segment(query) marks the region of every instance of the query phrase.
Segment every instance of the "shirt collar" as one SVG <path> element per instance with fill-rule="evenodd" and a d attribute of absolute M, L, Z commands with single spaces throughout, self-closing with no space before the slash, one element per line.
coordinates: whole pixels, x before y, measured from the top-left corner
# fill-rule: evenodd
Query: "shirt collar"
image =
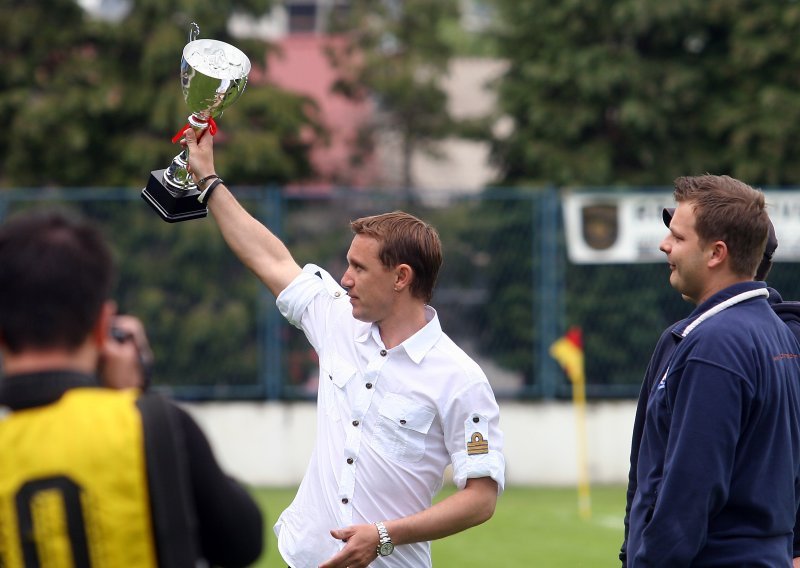
<path fill-rule="evenodd" d="M 415 363 L 419 364 L 425 356 L 441 337 L 442 331 L 436 310 L 430 306 L 425 305 L 425 315 L 427 323 L 424 327 L 403 342 L 401 345 L 409 356 Z M 380 345 L 382 345 L 379 329 L 377 324 L 373 323 L 371 324 L 363 324 L 364 326 L 360 333 L 356 337 L 356 341 L 363 343 L 371 336 Z"/>
<path fill-rule="evenodd" d="M 721 303 L 737 295 L 751 290 L 766 289 L 766 283 L 762 281 L 748 281 L 738 283 L 723 289 L 713 295 L 701 304 L 697 306 L 690 316 L 678 323 L 673 329 L 673 334 L 681 335 L 687 327 L 693 323 L 699 316 Z"/>
<path fill-rule="evenodd" d="M 425 316 L 428 323 L 420 330 L 401 344 L 409 356 L 415 363 L 419 364 L 425 356 L 433 347 L 441 337 L 442 331 L 436 310 L 432 307 L 425 305 Z"/>
<path fill-rule="evenodd" d="M 96 377 L 73 371 L 45 371 L 47 372 L 30 373 L 11 375 L 4 377 L 0 380 L 0 405 L 8 407 L 15 411 L 50 404 L 57 401 L 69 389 L 83 387 L 100 387 Z"/>

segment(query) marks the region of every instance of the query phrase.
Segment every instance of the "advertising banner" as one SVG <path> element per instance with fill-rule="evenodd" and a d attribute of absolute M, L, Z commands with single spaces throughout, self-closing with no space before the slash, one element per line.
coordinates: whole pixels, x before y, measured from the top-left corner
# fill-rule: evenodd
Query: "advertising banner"
<path fill-rule="evenodd" d="M 658 247 L 668 231 L 662 220 L 662 208 L 675 206 L 671 191 L 661 192 L 605 193 L 595 192 L 565 191 L 561 194 L 569 260 L 575 264 L 645 263 L 664 262 L 665 256 Z M 800 262 L 800 191 L 764 191 L 770 216 L 776 231 L 779 245 L 774 257 L 775 261 Z"/>

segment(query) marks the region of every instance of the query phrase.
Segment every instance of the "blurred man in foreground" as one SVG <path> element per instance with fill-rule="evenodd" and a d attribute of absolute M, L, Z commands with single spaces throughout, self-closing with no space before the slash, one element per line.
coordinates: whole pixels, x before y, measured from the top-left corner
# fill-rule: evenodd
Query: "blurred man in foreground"
<path fill-rule="evenodd" d="M 490 519 L 505 479 L 498 405 L 484 372 L 442 331 L 436 311 L 429 304 L 442 260 L 440 237 L 431 226 L 405 212 L 395 212 L 363 218 L 350 223 L 355 234 L 347 255 L 348 266 L 339 285 L 324 269 L 310 264 L 301 269 L 282 241 L 245 211 L 214 171 L 211 136 L 204 136 L 198 146 L 193 130 L 186 133 L 192 171 L 228 245 L 277 297 L 277 305 L 286 319 L 302 330 L 320 357 L 316 447 L 295 499 L 275 524 L 281 555 L 294 568 L 362 568 L 371 564 L 387 568 L 423 568 L 431 565 L 430 541 L 454 534 Z M 433 505 L 432 499 L 441 487 L 445 468 L 451 463 L 458 492 Z"/>
<path fill-rule="evenodd" d="M 0 225 L 0 348 L 3 376 L 0 380 L 0 551 L 0 567 L 13 568 L 25 566 L 188 567 L 210 564 L 226 567 L 248 566 L 260 555 L 263 544 L 262 514 L 245 489 L 222 473 L 203 434 L 187 413 L 158 396 L 140 392 L 145 379 L 142 361 L 149 351 L 143 329 L 137 318 L 115 316 L 115 305 L 109 300 L 113 277 L 111 252 L 98 231 L 90 225 L 57 212 L 23 214 Z"/>
<path fill-rule="evenodd" d="M 628 538 L 620 557 L 627 566 L 671 565 L 680 566 L 787 566 L 791 564 L 793 531 L 800 493 L 800 345 L 790 331 L 770 307 L 765 283 L 752 281 L 768 241 L 769 223 L 762 193 L 731 177 L 706 175 L 676 179 L 674 195 L 678 205 L 670 218 L 669 233 L 660 246 L 669 261 L 671 285 L 698 308 L 662 336 L 647 371 L 643 392 L 648 389 L 643 421 L 640 403 L 632 451 Z"/>

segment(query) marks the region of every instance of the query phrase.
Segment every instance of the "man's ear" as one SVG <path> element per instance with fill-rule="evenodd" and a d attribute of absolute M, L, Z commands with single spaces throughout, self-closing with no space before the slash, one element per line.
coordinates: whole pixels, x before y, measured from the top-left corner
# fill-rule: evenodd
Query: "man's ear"
<path fill-rule="evenodd" d="M 411 285 L 413 278 L 413 269 L 407 264 L 400 264 L 395 269 L 395 290 L 399 291 Z"/>
<path fill-rule="evenodd" d="M 708 261 L 708 266 L 709 268 L 718 266 L 725 262 L 728 258 L 728 252 L 726 243 L 723 241 L 715 241 L 710 247 L 710 255 Z"/>

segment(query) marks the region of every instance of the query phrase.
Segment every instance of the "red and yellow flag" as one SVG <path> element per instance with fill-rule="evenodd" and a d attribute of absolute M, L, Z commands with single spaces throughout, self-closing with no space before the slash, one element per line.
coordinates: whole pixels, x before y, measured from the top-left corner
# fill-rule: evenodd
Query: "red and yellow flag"
<path fill-rule="evenodd" d="M 578 327 L 571 327 L 563 337 L 554 342 L 551 346 L 549 351 L 552 357 L 557 360 L 564 370 L 571 382 L 575 385 L 585 384 L 584 358 L 583 343 L 581 329 Z"/>
<path fill-rule="evenodd" d="M 586 422 L 586 403 L 584 357 L 582 334 L 580 327 L 571 327 L 564 336 L 553 343 L 550 347 L 549 353 L 561 365 L 572 385 L 574 407 L 576 412 L 576 424 L 578 463 L 578 507 L 580 516 L 584 519 L 590 519 L 591 512 L 590 484 L 588 466 L 588 446 Z"/>

